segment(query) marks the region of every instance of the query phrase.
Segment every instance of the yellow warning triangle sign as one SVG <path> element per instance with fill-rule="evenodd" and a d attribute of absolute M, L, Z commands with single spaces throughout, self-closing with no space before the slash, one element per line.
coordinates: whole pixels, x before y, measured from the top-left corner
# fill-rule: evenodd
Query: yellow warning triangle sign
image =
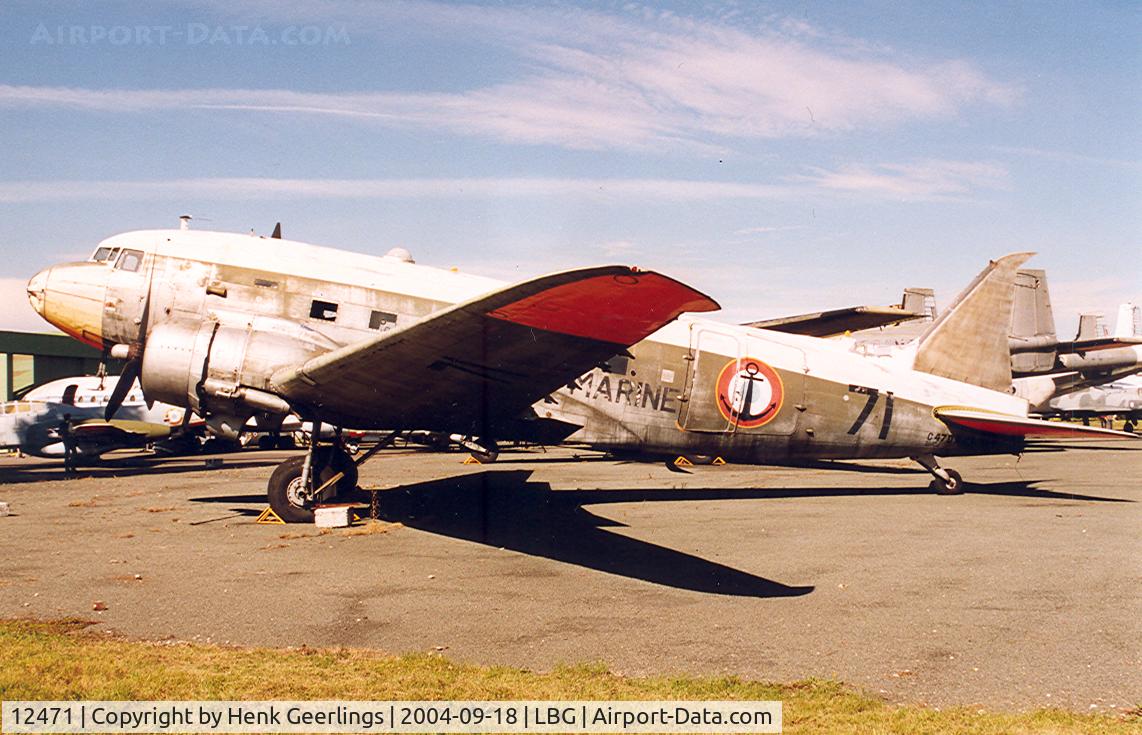
<path fill-rule="evenodd" d="M 716 456 L 712 462 L 712 465 L 719 466 L 727 464 L 725 460 L 719 456 Z"/>
<path fill-rule="evenodd" d="M 483 464 L 478 458 L 473 455 L 469 455 L 463 462 L 462 464 L 466 465 L 479 464 Z"/>
<path fill-rule="evenodd" d="M 275 524 L 285 525 L 285 523 L 270 507 L 266 507 L 256 519 L 255 523 L 260 524 Z"/>
<path fill-rule="evenodd" d="M 684 456 L 679 456 L 674 460 L 673 464 L 680 467 L 685 466 L 693 466 L 692 462 Z"/>

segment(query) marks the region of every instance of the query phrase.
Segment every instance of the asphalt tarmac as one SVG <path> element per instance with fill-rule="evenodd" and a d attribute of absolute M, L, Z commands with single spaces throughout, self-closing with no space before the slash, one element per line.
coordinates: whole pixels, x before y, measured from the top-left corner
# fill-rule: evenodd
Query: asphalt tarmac
<path fill-rule="evenodd" d="M 204 457 L 152 459 L 120 454 L 111 462 L 65 482 L 58 462 L 0 457 L 0 501 L 10 502 L 12 515 L 0 518 L 0 617 L 87 618 L 103 629 L 138 639 L 176 639 L 238 645 L 370 647 L 388 652 L 437 651 L 459 660 L 543 670 L 561 663 L 601 662 L 625 674 L 729 673 L 779 682 L 812 676 L 836 678 L 892 701 L 1014 710 L 1047 705 L 1101 712 L 1132 708 L 1142 701 L 1142 443 L 1112 442 L 1008 456 L 949 460 L 974 486 L 965 496 L 937 496 L 927 490 L 929 476 L 907 461 L 832 463 L 831 468 L 696 467 L 686 473 L 566 451 L 504 453 L 495 465 L 461 465 L 464 455 L 393 450 L 363 467 L 361 483 L 380 487 L 381 533 L 318 532 L 313 526 L 257 525 L 266 479 L 285 451 L 220 455 L 222 467 L 207 468 Z"/>

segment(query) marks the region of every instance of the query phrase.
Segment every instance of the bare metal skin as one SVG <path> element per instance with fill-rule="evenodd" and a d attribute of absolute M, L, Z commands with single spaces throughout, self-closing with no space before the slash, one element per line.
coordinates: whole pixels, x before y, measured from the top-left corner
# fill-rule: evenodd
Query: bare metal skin
<path fill-rule="evenodd" d="M 123 378 L 139 377 L 147 397 L 192 409 L 218 434 L 232 437 L 252 415 L 265 427 L 291 413 L 340 427 L 441 431 L 494 453 L 496 439 L 565 440 L 642 455 L 717 455 L 729 461 L 763 463 L 854 457 L 914 457 L 932 472 L 943 491 L 960 491 L 959 476 L 938 466 L 935 455 L 1018 452 L 1026 436 L 1058 430 L 1027 418 L 1027 402 L 1012 395 L 1007 333 L 1016 270 L 1030 254 L 1011 255 L 989 265 L 947 311 L 932 324 L 911 353 L 889 359 L 865 357 L 826 340 L 725 324 L 680 314 L 718 308 L 709 298 L 663 275 L 619 266 L 579 269 L 511 285 L 413 264 L 400 257 L 373 257 L 277 239 L 207 232 L 147 231 L 119 235 L 102 243 L 92 262 L 59 265 L 34 276 L 27 287 L 32 305 L 59 329 L 129 361 Z M 315 503 L 355 486 L 356 468 L 336 443 L 280 466 L 269 483 L 272 506 L 303 521 Z"/>

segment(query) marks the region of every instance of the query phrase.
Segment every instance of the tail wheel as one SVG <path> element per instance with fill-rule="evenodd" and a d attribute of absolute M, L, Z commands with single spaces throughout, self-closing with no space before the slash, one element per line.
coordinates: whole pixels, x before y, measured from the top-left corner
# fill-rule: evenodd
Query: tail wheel
<path fill-rule="evenodd" d="M 957 495 L 963 493 L 965 484 L 960 473 L 952 469 L 945 469 L 948 475 L 948 480 L 938 477 L 931 482 L 929 487 L 934 490 L 937 494 L 944 495 Z"/>
<path fill-rule="evenodd" d="M 314 502 L 309 501 L 302 479 L 305 457 L 299 456 L 283 461 L 272 473 L 268 483 L 267 494 L 271 509 L 286 523 L 313 523 Z M 335 495 L 346 496 L 356 488 L 358 474 L 356 465 L 344 451 L 334 447 L 320 447 L 315 453 L 316 482 L 319 487 L 339 472 L 344 475 L 335 485 Z"/>

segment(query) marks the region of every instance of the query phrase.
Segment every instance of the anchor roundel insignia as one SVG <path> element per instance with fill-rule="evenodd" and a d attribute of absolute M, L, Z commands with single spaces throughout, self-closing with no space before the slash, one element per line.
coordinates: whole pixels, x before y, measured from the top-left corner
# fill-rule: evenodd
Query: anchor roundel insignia
<path fill-rule="evenodd" d="M 719 412 L 730 422 L 742 428 L 754 428 L 762 426 L 776 417 L 783 403 L 783 385 L 780 377 L 774 369 L 763 361 L 750 357 L 731 360 L 721 371 L 716 382 L 716 399 Z"/>

